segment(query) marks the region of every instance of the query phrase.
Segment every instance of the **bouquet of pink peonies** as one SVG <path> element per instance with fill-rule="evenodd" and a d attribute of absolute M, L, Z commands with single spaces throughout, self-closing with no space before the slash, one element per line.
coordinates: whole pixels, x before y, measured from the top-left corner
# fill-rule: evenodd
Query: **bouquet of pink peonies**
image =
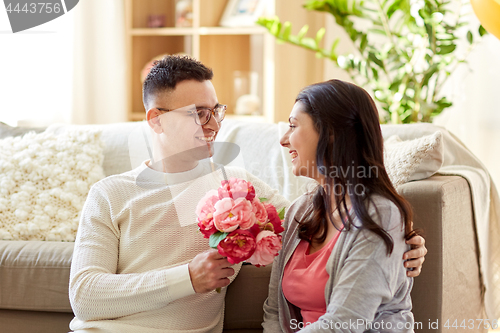
<path fill-rule="evenodd" d="M 245 261 L 257 266 L 269 265 L 282 247 L 280 233 L 284 231 L 282 225 L 284 214 L 284 207 L 279 211 L 271 204 L 266 203 L 266 198 L 256 198 L 255 189 L 251 183 L 241 179 L 233 178 L 228 180 L 223 180 L 218 190 L 209 191 L 199 202 L 196 209 L 199 229 L 203 234 L 205 238 L 209 238 L 210 247 L 217 248 L 219 253 L 227 258 L 232 265 Z"/>

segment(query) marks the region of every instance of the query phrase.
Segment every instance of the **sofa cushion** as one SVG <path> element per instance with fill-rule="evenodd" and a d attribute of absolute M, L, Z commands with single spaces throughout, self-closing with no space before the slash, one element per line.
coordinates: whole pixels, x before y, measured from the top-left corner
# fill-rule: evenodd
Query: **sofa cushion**
<path fill-rule="evenodd" d="M 104 159 L 102 164 L 105 176 L 108 176 L 129 171 L 136 167 L 145 160 L 151 158 L 148 149 L 146 142 L 150 140 L 150 135 L 149 128 L 146 122 L 126 122 L 122 123 L 91 125 L 72 125 L 56 124 L 49 127 L 48 130 L 56 133 L 70 132 L 78 129 L 93 130 L 101 131 L 101 139 L 104 145 Z"/>
<path fill-rule="evenodd" d="M 104 177 L 101 165 L 103 157 L 99 132 L 80 129 L 59 135 L 46 131 L 39 134 L 32 132 L 20 137 L 8 137 L 0 140 L 0 239 L 11 240 L 59 240 L 70 241 L 74 240 L 79 221 L 79 215 L 91 185 Z"/>
<path fill-rule="evenodd" d="M 0 308 L 4 309 L 72 312 L 68 298 L 69 275 L 74 243 L 70 242 L 28 241 L 0 241 Z"/>
<path fill-rule="evenodd" d="M 394 186 L 398 186 L 412 180 L 418 180 L 428 178 L 437 172 L 443 164 L 444 156 L 444 150 L 442 137 L 442 133 L 438 131 L 433 134 L 424 136 L 411 140 L 403 141 L 396 135 L 391 136 L 384 141 L 384 163 L 388 174 Z"/>

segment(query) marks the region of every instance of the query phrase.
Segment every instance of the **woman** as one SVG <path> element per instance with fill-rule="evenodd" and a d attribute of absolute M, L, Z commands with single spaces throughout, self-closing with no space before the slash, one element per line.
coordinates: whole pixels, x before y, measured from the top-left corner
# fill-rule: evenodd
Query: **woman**
<path fill-rule="evenodd" d="M 289 119 L 290 128 L 280 141 L 282 146 L 289 148 L 295 175 L 313 178 L 319 183 L 317 189 L 298 198 L 290 207 L 285 218 L 285 233 L 283 237 L 283 248 L 273 265 L 268 299 L 264 305 L 265 317 L 263 326 L 266 332 L 320 331 L 331 332 L 413 332 L 410 293 L 413 281 L 407 274 L 401 259 L 410 246 L 404 242 L 415 234 L 411 225 L 411 206 L 394 190 L 383 164 L 383 141 L 376 107 L 370 96 L 361 87 L 339 80 L 331 80 L 304 88 L 299 94 Z"/>

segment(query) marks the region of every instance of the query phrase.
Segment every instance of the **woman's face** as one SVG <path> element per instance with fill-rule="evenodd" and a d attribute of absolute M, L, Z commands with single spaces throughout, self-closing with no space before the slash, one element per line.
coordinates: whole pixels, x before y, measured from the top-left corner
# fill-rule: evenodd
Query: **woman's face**
<path fill-rule="evenodd" d="M 294 175 L 299 176 L 305 176 L 320 181 L 320 175 L 316 166 L 316 153 L 319 137 L 319 135 L 314 126 L 312 118 L 305 112 L 305 108 L 302 102 L 299 101 L 295 103 L 289 118 L 289 129 L 280 140 L 280 144 L 284 147 L 288 148 L 292 159 L 292 170 Z"/>

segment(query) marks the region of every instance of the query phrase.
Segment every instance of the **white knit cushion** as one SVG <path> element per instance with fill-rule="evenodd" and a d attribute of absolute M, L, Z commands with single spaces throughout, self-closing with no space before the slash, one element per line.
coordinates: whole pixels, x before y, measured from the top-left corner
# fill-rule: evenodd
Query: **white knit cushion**
<path fill-rule="evenodd" d="M 11 137 L 0 140 L 0 239 L 9 240 L 31 240 L 74 241 L 79 221 L 79 216 L 91 185 L 104 177 L 102 166 L 103 156 L 103 147 L 99 131 L 76 130 L 57 135 L 47 131 L 39 134 L 29 133 L 22 137 Z"/>
<path fill-rule="evenodd" d="M 433 134 L 406 141 L 401 141 L 397 135 L 392 136 L 385 140 L 384 145 L 384 161 L 387 172 L 394 186 L 398 186 L 409 181 L 423 179 L 430 177 L 440 169 L 443 163 L 444 157 L 444 149 L 442 137 L 442 133 L 438 131 Z"/>

